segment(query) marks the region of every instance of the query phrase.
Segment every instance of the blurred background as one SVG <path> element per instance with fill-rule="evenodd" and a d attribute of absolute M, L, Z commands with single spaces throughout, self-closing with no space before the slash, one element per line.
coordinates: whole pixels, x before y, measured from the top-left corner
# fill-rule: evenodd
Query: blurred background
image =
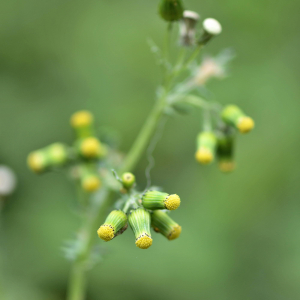
<path fill-rule="evenodd" d="M 172 215 L 183 228 L 181 238 L 170 243 L 161 235 L 154 235 L 155 242 L 149 250 L 143 251 L 135 247 L 133 234 L 128 232 L 107 245 L 104 260 L 89 273 L 88 300 L 105 299 L 146 299 L 261 300 L 294 300 L 300 297 L 300 217 L 299 126 L 300 68 L 299 1 L 221 0 L 206 1 L 186 0 L 185 7 L 199 12 L 202 18 L 213 17 L 219 20 L 223 26 L 223 33 L 206 47 L 205 52 L 216 54 L 224 48 L 233 47 L 238 55 L 232 63 L 230 77 L 222 81 L 214 80 L 208 85 L 216 100 L 223 104 L 236 103 L 257 121 L 255 130 L 247 136 L 239 136 L 236 154 L 237 170 L 229 175 L 220 173 L 217 167 L 201 167 L 194 160 L 195 138 L 199 130 L 199 112 L 189 117 L 181 116 L 172 117 L 167 124 L 164 134 L 155 151 L 156 165 L 152 173 L 153 183 L 164 186 L 167 191 L 178 193 L 182 199 L 182 207 Z M 73 238 L 80 224 L 74 211 L 76 195 L 71 183 L 60 174 L 52 173 L 39 176 L 33 174 L 27 169 L 26 158 L 29 152 L 57 141 L 72 143 L 73 133 L 69 125 L 70 115 L 77 110 L 88 109 L 94 113 L 98 124 L 114 128 L 122 138 L 121 149 L 127 151 L 152 107 L 156 88 L 160 81 L 160 71 L 146 41 L 151 36 L 158 44 L 162 43 L 165 24 L 157 15 L 157 1 L 138 0 L 114 1 L 13 0 L 0 2 L 0 98 L 0 163 L 10 166 L 18 177 L 18 187 L 13 196 L 6 200 L 1 222 L 3 231 L 1 239 L 2 261 L 1 270 L 11 300 L 65 300 L 70 263 L 64 258 L 61 248 L 64 242 Z M 135 172 L 142 189 L 145 184 L 144 170 L 147 163 L 144 157 Z"/>

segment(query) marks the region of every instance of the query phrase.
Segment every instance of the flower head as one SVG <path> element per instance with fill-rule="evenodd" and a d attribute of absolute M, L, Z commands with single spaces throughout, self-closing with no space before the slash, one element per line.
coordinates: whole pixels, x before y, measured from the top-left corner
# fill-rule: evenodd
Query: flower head
<path fill-rule="evenodd" d="M 101 156 L 102 150 L 102 146 L 99 140 L 95 137 L 88 137 L 84 139 L 82 139 L 79 143 L 79 151 L 82 156 L 89 159 L 97 158 Z"/>
<path fill-rule="evenodd" d="M 131 211 L 128 217 L 129 224 L 133 231 L 136 239 L 135 243 L 137 247 L 142 248 L 140 249 L 145 249 L 149 248 L 152 244 L 152 240 L 150 230 L 150 213 L 146 211 L 146 210 L 142 208 L 138 208 L 138 209 Z"/>
<path fill-rule="evenodd" d="M 161 209 L 176 210 L 180 205 L 180 199 L 178 195 L 174 194 L 169 195 L 169 194 L 157 191 L 148 191 L 143 194 L 142 199 L 142 205 L 147 209 L 155 210 L 156 209 Z"/>
<path fill-rule="evenodd" d="M 84 111 L 79 111 L 73 114 L 70 121 L 71 125 L 75 130 L 78 137 L 80 138 L 87 137 L 92 135 L 93 128 L 92 128 L 94 120 L 93 115 L 88 111 L 86 111 L 82 110 Z"/>
<path fill-rule="evenodd" d="M 101 187 L 101 181 L 99 177 L 95 174 L 91 174 L 84 176 L 81 181 L 81 184 L 83 189 L 88 192 L 93 192 L 97 190 Z"/>
<path fill-rule="evenodd" d="M 159 210 L 157 210 L 152 213 L 151 218 L 151 224 L 155 231 L 160 233 L 170 240 L 173 240 L 179 237 L 180 234 L 182 229 L 181 228 L 176 222 L 172 220 L 166 212 Z"/>
<path fill-rule="evenodd" d="M 120 231 L 127 225 L 127 217 L 125 213 L 120 210 L 113 210 L 108 216 L 105 221 L 103 225 L 101 225 L 97 232 L 99 237 L 103 240 L 105 241 L 109 241 L 115 237 L 118 233 Z"/>
<path fill-rule="evenodd" d="M 217 139 L 214 133 L 209 131 L 204 131 L 199 134 L 197 138 L 197 150 L 195 156 L 196 159 L 199 163 L 204 164 L 208 164 L 212 162 L 214 158 L 216 149 L 217 141 Z"/>
<path fill-rule="evenodd" d="M 235 169 L 234 154 L 234 134 L 229 130 L 228 132 L 227 130 L 223 132 L 219 132 L 218 137 L 217 155 L 219 164 L 219 169 L 223 172 L 227 173 L 232 171 Z"/>
<path fill-rule="evenodd" d="M 243 111 L 238 107 L 234 105 L 230 105 L 226 107 L 225 107 L 223 111 L 222 112 L 222 118 L 225 123 L 234 127 L 238 129 L 240 133 L 247 133 L 251 131 L 254 127 L 254 123 L 253 119 L 245 115 Z"/>

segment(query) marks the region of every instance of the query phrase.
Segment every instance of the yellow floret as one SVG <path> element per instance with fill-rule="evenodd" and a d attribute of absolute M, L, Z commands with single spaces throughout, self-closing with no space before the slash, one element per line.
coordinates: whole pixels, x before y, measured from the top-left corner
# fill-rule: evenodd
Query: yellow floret
<path fill-rule="evenodd" d="M 198 162 L 202 164 L 208 164 L 212 162 L 214 157 L 213 158 L 213 154 L 208 149 L 204 148 L 201 148 L 196 152 L 195 157 Z"/>
<path fill-rule="evenodd" d="M 178 226 L 174 226 L 172 231 L 171 232 L 168 237 L 169 240 L 173 240 L 179 237 L 181 233 L 182 229 L 181 226 L 177 225 Z"/>
<path fill-rule="evenodd" d="M 232 161 L 221 161 L 219 164 L 219 169 L 223 172 L 232 172 L 235 168 L 235 163 Z"/>
<path fill-rule="evenodd" d="M 75 128 L 78 128 L 88 126 L 93 122 L 93 117 L 91 113 L 87 111 L 80 111 L 75 113 L 74 113 L 71 118 L 71 126 Z"/>
<path fill-rule="evenodd" d="M 102 225 L 97 231 L 98 236 L 103 240 L 105 241 L 109 241 L 114 238 L 114 230 L 112 226 L 110 225 Z"/>
<path fill-rule="evenodd" d="M 145 249 L 149 248 L 152 244 L 152 238 L 145 234 L 146 235 L 142 235 L 138 238 L 137 239 L 135 243 L 137 247 L 142 248 L 140 249 Z"/>
<path fill-rule="evenodd" d="M 86 191 L 91 192 L 95 191 L 99 189 L 101 185 L 101 183 L 100 179 L 96 176 L 90 176 L 86 178 L 85 178 L 82 183 L 82 188 Z"/>
<path fill-rule="evenodd" d="M 81 152 L 85 157 L 94 158 L 99 156 L 101 152 L 101 146 L 100 142 L 97 138 L 93 137 L 89 137 L 89 138 L 84 139 L 81 145 Z"/>
<path fill-rule="evenodd" d="M 28 163 L 29 168 L 35 172 L 38 172 L 43 171 L 43 170 L 45 166 L 45 158 L 43 154 L 38 152 L 32 152 L 34 153 L 30 153 L 27 160 L 27 165 Z"/>
<path fill-rule="evenodd" d="M 254 127 L 254 122 L 252 118 L 248 117 L 241 117 L 239 120 L 237 125 L 238 129 L 241 133 L 247 133 L 251 131 Z"/>
<path fill-rule="evenodd" d="M 164 203 L 165 207 L 169 210 L 176 210 L 180 205 L 180 199 L 178 195 L 175 194 L 171 194 L 173 195 L 169 195 L 165 200 Z"/>

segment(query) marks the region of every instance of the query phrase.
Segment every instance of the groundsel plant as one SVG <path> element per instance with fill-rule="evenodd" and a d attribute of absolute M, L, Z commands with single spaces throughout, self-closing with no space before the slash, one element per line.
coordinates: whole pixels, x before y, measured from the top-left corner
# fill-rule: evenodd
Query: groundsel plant
<path fill-rule="evenodd" d="M 97 133 L 93 114 L 88 111 L 80 111 L 73 114 L 70 123 L 74 130 L 75 138 L 73 145 L 66 145 L 62 143 L 55 143 L 30 153 L 28 157 L 28 164 L 31 170 L 39 174 L 53 170 L 64 170 L 78 186 L 78 205 L 82 223 L 75 240 L 66 249 L 67 257 L 71 259 L 73 264 L 70 277 L 68 292 L 68 300 L 85 300 L 86 280 L 86 273 L 95 264 L 101 253 L 98 248 L 100 239 L 108 243 L 125 232 L 129 226 L 134 234 L 133 240 L 138 248 L 147 249 L 154 244 L 151 229 L 172 241 L 181 235 L 181 226 L 170 216 L 170 212 L 179 208 L 181 200 L 175 191 L 165 192 L 159 187 L 151 186 L 150 170 L 153 165 L 152 153 L 162 130 L 162 120 L 175 113 L 186 113 L 192 108 L 200 108 L 203 113 L 203 126 L 195 140 L 196 147 L 195 156 L 197 162 L 205 166 L 216 160 L 221 171 L 230 172 L 234 170 L 234 151 L 236 138 L 239 133 L 244 134 L 250 132 L 254 126 L 253 120 L 236 105 L 230 104 L 225 106 L 207 99 L 206 83 L 212 78 L 222 78 L 226 76 L 226 67 L 232 55 L 227 50 L 215 58 L 207 57 L 199 63 L 201 49 L 222 32 L 221 24 L 213 18 L 208 18 L 201 21 L 198 13 L 185 10 L 181 0 L 161 0 L 159 7 L 159 14 L 166 23 L 166 34 L 165 43 L 162 49 L 153 42 L 149 41 L 150 47 L 163 71 L 163 80 L 157 91 L 157 97 L 154 106 L 127 155 L 122 155 L 110 140 Z M 147 148 L 149 163 L 146 171 L 148 185 L 142 190 L 137 186 L 135 176 L 131 173 Z M 177 34 L 177 41 L 173 44 L 171 37 Z"/>

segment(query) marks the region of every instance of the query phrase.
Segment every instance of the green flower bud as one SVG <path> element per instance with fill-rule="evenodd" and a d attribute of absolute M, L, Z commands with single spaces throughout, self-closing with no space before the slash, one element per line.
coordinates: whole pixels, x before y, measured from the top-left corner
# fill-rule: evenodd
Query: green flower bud
<path fill-rule="evenodd" d="M 98 190 L 101 186 L 102 184 L 96 169 L 95 165 L 91 164 L 92 165 L 85 164 L 80 167 L 80 180 L 83 191 L 84 190 L 87 192 L 94 192 Z"/>
<path fill-rule="evenodd" d="M 143 194 L 142 199 L 142 205 L 147 209 L 153 210 L 160 209 L 164 209 L 173 210 L 177 209 L 180 205 L 180 199 L 178 195 L 174 194 L 169 195 L 169 194 L 157 191 L 148 191 Z"/>
<path fill-rule="evenodd" d="M 128 172 L 126 173 L 124 173 L 121 178 L 122 180 L 123 187 L 126 189 L 130 189 L 135 183 L 135 177 L 132 173 Z"/>
<path fill-rule="evenodd" d="M 54 166 L 58 166 L 62 165 L 66 163 L 68 159 L 68 148 L 64 144 L 58 143 L 54 143 L 46 148 L 46 149 L 50 163 L 50 164 Z"/>
<path fill-rule="evenodd" d="M 68 160 L 68 147 L 61 143 L 55 143 L 39 150 L 33 152 L 29 154 L 27 161 L 29 168 L 33 171 L 37 173 L 45 172 L 48 168 L 52 167 L 56 167 L 64 165 Z"/>
<path fill-rule="evenodd" d="M 203 164 L 208 164 L 212 162 L 214 158 L 217 144 L 217 139 L 214 133 L 208 131 L 204 131 L 199 134 L 197 138 L 197 151 L 195 155 L 196 160 L 200 163 Z"/>
<path fill-rule="evenodd" d="M 115 210 L 110 213 L 106 219 L 104 224 L 100 226 L 100 227 L 97 231 L 98 236 L 103 240 L 105 241 L 109 241 L 119 234 L 119 232 L 124 231 L 127 225 L 127 217 L 125 213 L 123 211 L 119 210 Z"/>
<path fill-rule="evenodd" d="M 152 240 L 150 230 L 150 221 L 151 217 L 149 212 L 142 208 L 138 208 L 138 209 L 131 211 L 129 216 L 128 217 L 129 224 L 134 233 L 136 240 L 135 242 L 136 246 L 142 249 L 146 249 L 150 247 L 152 244 Z"/>
<path fill-rule="evenodd" d="M 224 122 L 228 125 L 230 125 L 236 128 L 241 132 L 239 133 L 246 133 L 250 131 L 254 128 L 254 123 L 253 119 L 245 115 L 242 110 L 238 107 L 234 105 L 230 105 L 226 107 L 225 107 L 221 115 Z"/>
<path fill-rule="evenodd" d="M 101 142 L 95 137 L 88 137 L 78 141 L 76 144 L 76 146 L 80 155 L 84 158 L 89 159 L 96 159 L 102 157 L 103 151 Z"/>
<path fill-rule="evenodd" d="M 183 16 L 183 10 L 184 12 L 183 6 L 181 0 L 161 0 L 161 2 L 159 6 L 159 13 L 162 18 L 167 21 L 176 21 L 180 20 Z"/>
<path fill-rule="evenodd" d="M 218 135 L 217 158 L 218 156 L 219 165 L 219 169 L 223 172 L 229 172 L 233 171 L 235 167 L 234 158 L 234 135 L 231 133 L 225 132 L 220 132 Z"/>
<path fill-rule="evenodd" d="M 77 137 L 79 138 L 83 138 L 88 137 L 93 135 L 93 125 L 94 119 L 92 114 L 88 111 L 80 111 L 73 114 L 70 121 L 71 122 L 71 126 L 75 129 Z"/>
<path fill-rule="evenodd" d="M 170 240 L 172 240 L 178 238 L 181 232 L 181 226 L 180 226 L 174 221 L 170 218 L 168 214 L 162 211 L 158 210 L 157 210 L 152 213 L 151 218 L 151 224 L 155 231 L 160 233 Z"/>

